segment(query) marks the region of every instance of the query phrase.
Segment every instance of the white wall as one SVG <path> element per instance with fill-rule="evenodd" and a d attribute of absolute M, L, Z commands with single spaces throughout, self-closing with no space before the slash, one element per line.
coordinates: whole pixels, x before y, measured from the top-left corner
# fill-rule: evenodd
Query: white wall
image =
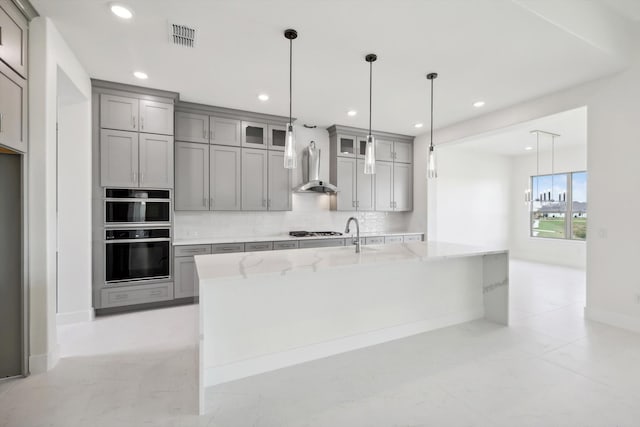
<path fill-rule="evenodd" d="M 640 115 L 640 35 L 636 35 L 636 56 L 628 69 L 616 75 L 542 97 L 438 130 L 435 134 L 436 143 L 444 143 L 503 128 L 534 119 L 583 106 L 588 108 L 587 168 L 589 173 L 588 182 L 589 216 L 587 235 L 587 303 L 586 312 L 589 318 L 640 331 L 640 306 L 637 302 L 640 291 L 640 282 L 635 268 L 640 250 L 640 231 L 631 221 L 632 213 L 640 210 L 640 199 L 636 197 L 640 171 L 637 165 L 640 154 L 638 119 Z M 409 223 L 426 226 L 427 202 L 426 183 L 420 188 L 416 185 L 415 212 Z M 418 143 L 414 151 L 418 157 L 426 155 L 426 138 L 417 138 Z M 425 166 L 417 167 L 416 180 L 425 182 L 419 178 Z M 623 202 L 624 209 L 612 209 Z"/>
<path fill-rule="evenodd" d="M 429 220 L 435 229 L 428 239 L 455 243 L 506 248 L 509 240 L 509 224 L 511 161 L 510 157 L 469 149 L 461 144 L 441 148 L 438 153 L 438 174 L 434 214 Z"/>
<path fill-rule="evenodd" d="M 31 373 L 42 372 L 54 366 L 57 361 L 56 294 L 56 250 L 57 246 L 56 219 L 56 127 L 58 70 L 62 71 L 85 98 L 90 99 L 91 87 L 89 77 L 54 26 L 48 18 L 38 17 L 31 21 L 29 35 L 29 138 L 28 169 L 29 287 L 30 309 L 30 348 L 29 367 Z M 74 181 L 90 183 L 91 177 L 85 170 L 61 170 L 62 176 L 73 176 Z M 86 245 L 83 251 L 74 252 L 66 255 L 76 258 L 74 262 L 90 264 L 90 245 Z M 84 219 L 90 210 L 90 195 L 86 196 L 79 204 L 78 216 Z M 80 154 L 79 161 L 84 161 L 83 149 L 79 146 Z M 88 227 L 84 232 L 88 242 L 91 231 Z M 90 146 L 90 137 L 88 133 L 84 143 Z M 83 120 L 89 120 L 86 126 L 91 127 L 88 113 Z M 87 277 L 86 287 L 91 287 L 90 277 Z M 86 111 L 90 112 L 90 105 L 87 101 Z"/>
<path fill-rule="evenodd" d="M 351 216 L 355 216 L 359 219 L 361 230 L 374 232 L 387 231 L 415 231 L 407 228 L 409 213 L 363 212 L 344 212 L 330 211 L 330 196 L 323 194 L 294 194 L 292 212 L 176 212 L 174 230 L 176 239 L 203 237 L 224 237 L 269 236 L 286 233 L 292 230 L 317 230 L 343 231 L 347 220 Z M 329 134 L 324 128 L 309 129 L 295 125 L 298 166 L 293 173 L 293 186 L 303 183 L 302 168 L 302 152 L 312 139 L 321 150 L 321 179 L 329 180 Z"/>
<path fill-rule="evenodd" d="M 530 187 L 531 176 L 536 174 L 536 166 L 537 160 L 536 153 L 532 154 L 513 157 L 511 202 L 510 209 L 511 226 L 510 235 L 510 255 L 515 258 L 561 265 L 586 269 L 586 242 L 573 240 L 559 239 L 531 238 L 530 233 L 529 221 L 530 215 L 530 206 L 524 202 L 524 190 Z M 580 171 L 587 169 L 586 145 L 556 149 L 554 157 L 554 169 L 556 173 Z M 551 152 L 540 152 L 540 174 L 551 174 L 550 161 Z"/>

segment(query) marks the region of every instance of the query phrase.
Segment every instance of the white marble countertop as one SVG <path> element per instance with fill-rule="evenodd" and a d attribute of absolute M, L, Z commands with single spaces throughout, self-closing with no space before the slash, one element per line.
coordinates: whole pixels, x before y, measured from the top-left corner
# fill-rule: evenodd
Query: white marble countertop
<path fill-rule="evenodd" d="M 485 248 L 441 242 L 417 242 L 389 245 L 362 245 L 360 253 L 356 253 L 353 245 L 341 247 L 300 249 L 273 251 L 202 255 L 194 256 L 199 277 L 204 281 L 225 278 L 249 278 L 262 275 L 273 274 L 285 275 L 291 272 L 303 271 L 312 272 L 344 266 L 404 262 L 423 262 L 438 259 L 485 255 L 508 252 L 506 249 Z"/>
<path fill-rule="evenodd" d="M 287 233 L 275 235 L 255 237 L 257 236 L 241 237 L 198 237 L 182 239 L 176 239 L 172 242 L 174 246 L 209 244 L 237 243 L 252 242 L 279 241 L 309 240 L 322 239 L 335 239 L 351 237 L 354 234 L 344 234 L 340 236 L 322 236 L 300 237 L 292 237 Z M 360 233 L 360 237 L 398 236 L 424 234 L 421 232 L 368 232 L 364 233 Z"/>

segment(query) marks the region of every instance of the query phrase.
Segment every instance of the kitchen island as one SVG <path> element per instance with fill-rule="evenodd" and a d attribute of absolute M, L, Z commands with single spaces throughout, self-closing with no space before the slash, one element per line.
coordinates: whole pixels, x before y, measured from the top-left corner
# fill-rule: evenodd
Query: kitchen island
<path fill-rule="evenodd" d="M 204 411 L 204 390 L 214 385 L 324 357 L 484 317 L 491 321 L 508 325 L 508 252 L 439 242 L 418 242 L 404 244 L 363 246 L 361 253 L 355 253 L 354 246 L 199 256 L 195 258 L 200 298 L 199 386 L 200 392 L 200 412 Z"/>

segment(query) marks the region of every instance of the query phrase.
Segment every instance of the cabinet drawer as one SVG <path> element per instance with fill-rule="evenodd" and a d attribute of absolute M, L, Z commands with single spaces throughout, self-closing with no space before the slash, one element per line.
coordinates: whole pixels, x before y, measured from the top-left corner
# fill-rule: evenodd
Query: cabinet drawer
<path fill-rule="evenodd" d="M 421 235 L 417 234 L 419 235 L 406 235 L 403 237 L 403 241 L 406 243 L 411 242 L 418 242 L 422 241 L 422 235 Z"/>
<path fill-rule="evenodd" d="M 403 236 L 387 236 L 384 238 L 386 244 L 395 243 L 402 243 L 403 241 Z"/>
<path fill-rule="evenodd" d="M 207 254 L 211 254 L 212 250 L 210 245 L 189 245 L 187 246 L 176 246 L 174 250 L 175 257 L 191 256 Z"/>
<path fill-rule="evenodd" d="M 277 242 L 273 242 L 273 249 L 276 250 L 296 249 L 299 247 L 298 242 L 299 241 L 275 241 Z"/>
<path fill-rule="evenodd" d="M 364 243 L 367 245 L 371 245 L 384 244 L 385 242 L 385 240 L 383 236 L 378 236 L 376 237 L 366 237 Z"/>
<path fill-rule="evenodd" d="M 116 288 L 102 289 L 101 294 L 101 308 L 107 308 L 169 300 L 173 299 L 173 291 L 174 285 L 172 281 L 167 283 L 161 283 L 145 285 L 140 285 L 121 287 Z"/>
<path fill-rule="evenodd" d="M 24 78 L 28 77 L 26 71 L 27 59 L 27 46 L 28 38 L 27 31 L 28 21 L 11 1 L 4 0 L 0 0 L 0 59 Z"/>
<path fill-rule="evenodd" d="M 260 251 L 265 251 L 272 250 L 273 248 L 273 242 L 248 242 L 250 243 L 245 243 L 245 252 Z"/>
<path fill-rule="evenodd" d="M 228 244 L 216 244 L 212 245 L 212 253 L 216 254 L 221 253 L 225 253 L 244 252 L 245 248 L 244 247 L 244 243 L 230 243 Z"/>
<path fill-rule="evenodd" d="M 328 247 L 341 246 L 345 246 L 345 239 L 314 239 L 312 240 L 307 240 L 299 241 L 299 249 L 310 248 Z"/>

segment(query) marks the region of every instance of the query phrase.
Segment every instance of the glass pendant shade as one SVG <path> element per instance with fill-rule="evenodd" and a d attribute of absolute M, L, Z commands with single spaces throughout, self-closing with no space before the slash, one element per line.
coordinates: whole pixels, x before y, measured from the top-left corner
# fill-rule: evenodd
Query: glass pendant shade
<path fill-rule="evenodd" d="M 295 147 L 295 143 L 293 127 L 291 124 L 287 124 L 287 129 L 285 138 L 284 161 L 284 168 L 289 169 L 295 169 L 297 165 L 297 159 Z"/>
<path fill-rule="evenodd" d="M 364 174 L 375 174 L 375 140 L 372 135 L 368 135 L 367 138 L 365 150 Z"/>
<path fill-rule="evenodd" d="M 435 151 L 433 146 L 430 146 L 429 149 L 427 163 L 427 173 L 426 175 L 427 179 L 432 179 L 437 178 L 436 158 Z"/>

